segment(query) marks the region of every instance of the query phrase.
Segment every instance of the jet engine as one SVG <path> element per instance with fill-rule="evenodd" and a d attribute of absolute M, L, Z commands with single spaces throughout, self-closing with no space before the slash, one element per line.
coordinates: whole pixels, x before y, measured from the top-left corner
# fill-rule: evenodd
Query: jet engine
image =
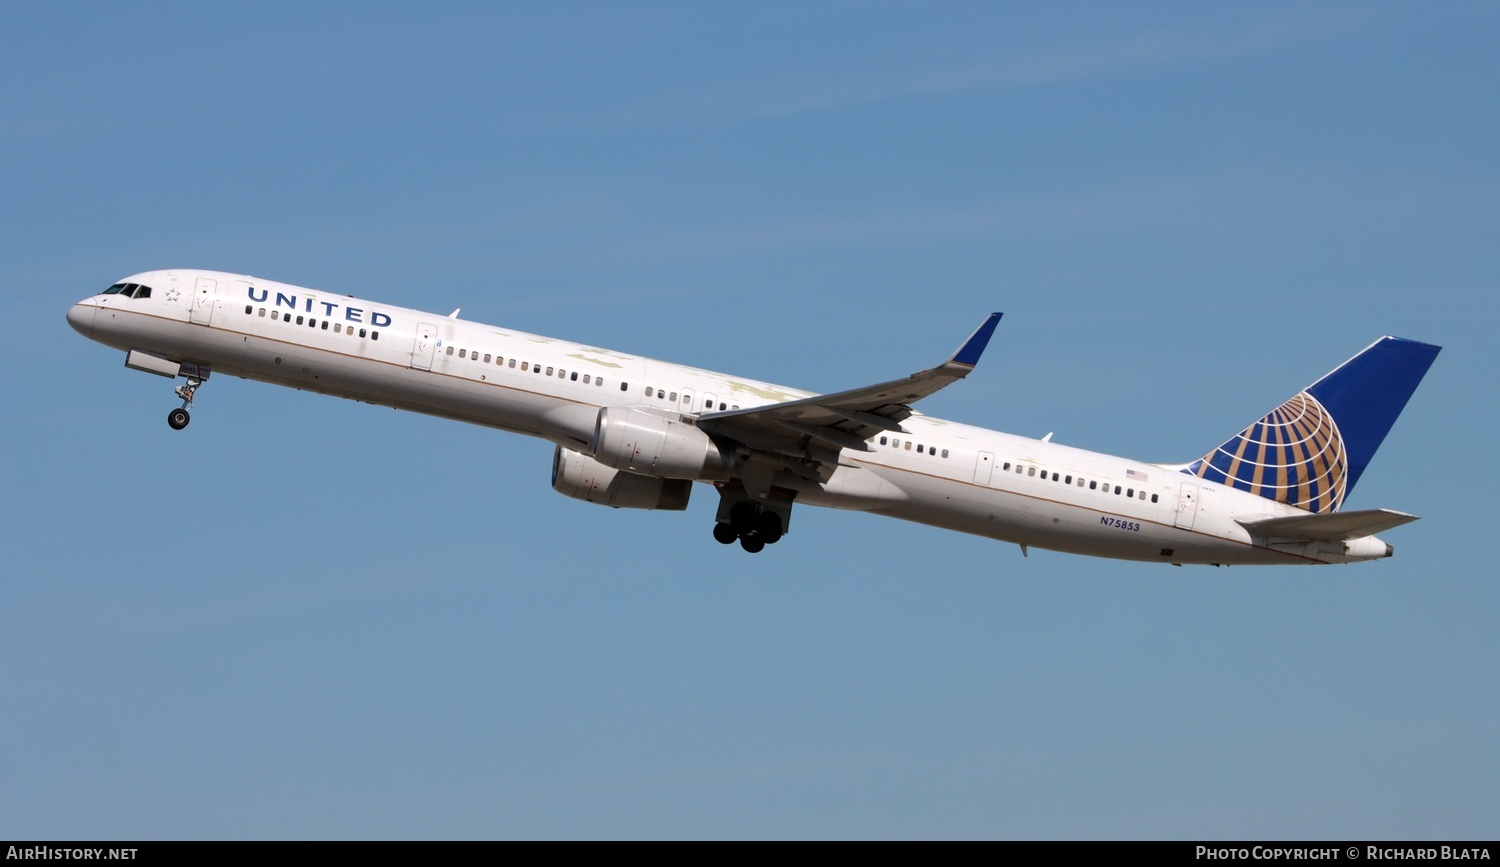
<path fill-rule="evenodd" d="M 695 480 L 720 480 L 729 478 L 734 461 L 733 452 L 721 448 L 704 430 L 679 419 L 632 407 L 608 406 L 599 411 L 592 445 L 593 459 L 606 466 L 646 476 Z"/>
<path fill-rule="evenodd" d="M 669 479 L 649 477 L 621 471 L 604 465 L 586 455 L 558 446 L 555 451 L 552 472 L 552 486 L 555 491 L 573 498 L 614 507 L 653 510 L 684 510 L 688 506 L 692 482 L 685 479 Z"/>

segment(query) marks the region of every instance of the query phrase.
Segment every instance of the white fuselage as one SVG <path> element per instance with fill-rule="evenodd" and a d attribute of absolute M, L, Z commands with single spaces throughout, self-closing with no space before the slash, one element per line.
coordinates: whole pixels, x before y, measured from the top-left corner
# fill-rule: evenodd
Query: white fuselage
<path fill-rule="evenodd" d="M 77 330 L 106 345 L 209 366 L 213 371 L 542 437 L 587 454 L 599 408 L 614 405 L 643 406 L 691 417 L 704 411 L 753 407 L 813 396 L 810 392 L 326 292 L 221 272 L 178 270 L 149 272 L 128 279 L 154 287 L 152 298 L 98 295 L 78 303 L 67 316 Z M 1372 536 L 1345 542 L 1275 542 L 1253 536 L 1236 521 L 1304 514 L 1292 507 L 1164 467 L 914 414 L 900 423 L 906 432 L 873 437 L 870 452 L 844 451 L 830 481 L 805 483 L 796 502 L 867 511 L 1023 545 L 1103 557 L 1174 563 L 1246 564 L 1355 562 L 1387 556 L 1389 548 Z"/>

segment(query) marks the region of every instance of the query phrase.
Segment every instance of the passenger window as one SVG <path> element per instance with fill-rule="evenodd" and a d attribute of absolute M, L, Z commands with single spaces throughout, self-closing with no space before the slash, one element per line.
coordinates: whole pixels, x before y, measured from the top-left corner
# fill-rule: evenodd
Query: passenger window
<path fill-rule="evenodd" d="M 570 374 L 570 381 L 574 381 L 574 382 L 578 381 L 579 377 L 578 373 L 576 371 Z"/>
<path fill-rule="evenodd" d="M 888 441 L 888 437 L 884 436 L 880 436 L 879 441 L 880 445 L 887 445 Z"/>
<path fill-rule="evenodd" d="M 912 448 L 912 441 L 907 441 L 904 446 L 905 450 L 910 451 Z"/>
<path fill-rule="evenodd" d="M 1070 485 L 1071 485 L 1073 481 L 1073 477 L 1070 475 L 1066 475 L 1064 478 L 1064 483 Z"/>
<path fill-rule="evenodd" d="M 623 392 L 628 390 L 628 382 L 622 382 L 620 388 L 621 391 Z"/>
<path fill-rule="evenodd" d="M 342 333 L 342 325 L 339 323 L 334 323 L 333 330 L 335 334 Z"/>
<path fill-rule="evenodd" d="M 379 336 L 379 331 L 371 331 L 371 340 L 378 340 Z"/>
<path fill-rule="evenodd" d="M 597 387 L 602 387 L 604 384 L 604 380 L 602 377 L 598 377 L 594 380 Z"/>
<path fill-rule="evenodd" d="M 941 457 L 945 459 L 949 457 L 949 452 L 947 449 L 943 449 L 941 453 Z"/>
<path fill-rule="evenodd" d="M 720 402 L 719 405 L 719 410 L 722 411 L 726 410 L 726 403 L 724 402 Z"/>
<path fill-rule="evenodd" d="M 524 372 L 529 371 L 528 362 L 522 361 L 520 369 Z"/>
<path fill-rule="evenodd" d="M 1135 492 L 1133 488 L 1127 490 L 1126 495 L 1128 498 L 1132 498 L 1135 496 Z"/>
<path fill-rule="evenodd" d="M 553 373 L 553 369 L 550 365 L 546 369 L 546 375 L 550 377 Z"/>
<path fill-rule="evenodd" d="M 1011 462 L 1004 462 L 1002 469 L 1004 471 L 1009 471 L 1011 468 Z M 944 454 L 946 457 L 946 449 Z"/>
<path fill-rule="evenodd" d="M 455 347 L 449 345 L 446 350 L 446 354 L 450 356 L 454 355 Z"/>
<path fill-rule="evenodd" d="M 512 358 L 508 361 L 507 366 L 513 369 L 516 367 L 517 363 L 516 359 Z"/>
<path fill-rule="evenodd" d="M 491 354 L 485 353 L 482 360 L 484 364 L 488 364 L 491 360 Z"/>
<path fill-rule="evenodd" d="M 321 330 L 328 330 L 330 324 L 328 320 L 323 320 L 321 323 Z"/>
<path fill-rule="evenodd" d="M 279 311 L 272 309 L 270 316 L 274 321 L 279 320 Z"/>
<path fill-rule="evenodd" d="M 359 330 L 359 336 L 363 339 L 366 335 L 366 329 L 362 328 L 360 329 Z"/>
<path fill-rule="evenodd" d="M 260 318 L 264 318 L 267 312 L 265 308 L 260 308 L 258 315 Z"/>
<path fill-rule="evenodd" d="M 303 325 L 304 317 L 299 314 L 296 318 L 296 325 Z"/>
<path fill-rule="evenodd" d="M 1027 475 L 1030 477 L 1034 477 L 1036 473 L 1036 469 L 1033 467 L 1028 468 Z"/>
<path fill-rule="evenodd" d="M 1119 495 L 1121 492 L 1121 486 L 1116 485 L 1113 492 L 1115 495 Z"/>
<path fill-rule="evenodd" d="M 1158 494 L 1152 494 L 1150 498 L 1150 502 L 1154 504 L 1158 502 Z"/>
<path fill-rule="evenodd" d="M 246 305 L 245 310 L 245 314 L 248 315 L 252 314 L 253 310 L 253 305 Z"/>
<path fill-rule="evenodd" d="M 590 375 L 586 374 L 583 377 L 583 384 L 591 384 L 591 380 Z"/>
<path fill-rule="evenodd" d="M 676 392 L 671 392 L 669 395 L 668 400 L 672 402 L 676 402 L 677 398 Z"/>
<path fill-rule="evenodd" d="M 924 446 L 921 444 L 919 444 L 916 449 L 919 454 L 921 454 L 925 452 Z"/>
<path fill-rule="evenodd" d="M 1054 472 L 1050 475 L 1053 482 L 1059 481 L 1059 473 Z"/>
<path fill-rule="evenodd" d="M 644 391 L 645 396 L 649 398 L 654 396 L 654 391 L 653 387 L 647 386 Z"/>
<path fill-rule="evenodd" d="M 1146 492 L 1142 489 L 1138 494 L 1138 499 L 1144 501 L 1146 498 Z"/>
<path fill-rule="evenodd" d="M 1090 481 L 1088 486 L 1090 490 L 1097 490 L 1097 481 Z"/>

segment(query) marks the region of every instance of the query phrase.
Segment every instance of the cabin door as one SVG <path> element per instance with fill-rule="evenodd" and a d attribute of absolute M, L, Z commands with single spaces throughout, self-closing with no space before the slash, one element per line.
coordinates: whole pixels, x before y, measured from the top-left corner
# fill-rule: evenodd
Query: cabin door
<path fill-rule="evenodd" d="M 430 370 L 433 361 L 437 339 L 436 334 L 437 330 L 436 326 L 425 323 L 418 323 L 411 359 L 411 368 Z"/>
<path fill-rule="evenodd" d="M 981 451 L 978 454 L 974 476 L 974 483 L 988 486 L 991 481 L 993 469 L 994 457 L 992 453 Z"/>
<path fill-rule="evenodd" d="M 1194 525 L 1197 507 L 1198 487 L 1195 483 L 1182 482 L 1175 520 L 1176 527 L 1190 531 Z"/>
<path fill-rule="evenodd" d="M 195 291 L 190 307 L 190 322 L 207 326 L 211 324 L 216 298 L 216 280 L 201 277 L 196 280 Z"/>

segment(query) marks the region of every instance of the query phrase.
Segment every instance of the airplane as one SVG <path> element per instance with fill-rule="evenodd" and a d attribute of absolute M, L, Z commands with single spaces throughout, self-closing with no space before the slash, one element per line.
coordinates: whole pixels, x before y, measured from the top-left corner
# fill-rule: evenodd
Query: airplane
<path fill-rule="evenodd" d="M 464 320 L 304 287 L 217 271 L 161 270 L 132 275 L 69 308 L 66 321 L 84 336 L 125 353 L 125 367 L 185 382 L 174 389 L 182 404 L 168 414 L 170 428 L 185 429 L 195 395 L 214 372 L 453 419 L 554 442 L 551 487 L 568 497 L 617 508 L 684 511 L 695 483 L 711 484 L 719 495 L 713 538 L 755 554 L 787 535 L 794 504 L 863 511 L 1017 544 L 1024 556 L 1033 548 L 1133 561 L 1213 565 L 1354 563 L 1393 556 L 1393 547 L 1373 535 L 1417 519 L 1391 509 L 1342 510 L 1373 455 L 1440 351 L 1437 346 L 1387 335 L 1196 460 L 1177 465 L 1139 461 L 933 418 L 915 411 L 913 404 L 972 373 L 1002 316 L 993 312 L 943 363 L 910 376 L 826 395 Z"/>

